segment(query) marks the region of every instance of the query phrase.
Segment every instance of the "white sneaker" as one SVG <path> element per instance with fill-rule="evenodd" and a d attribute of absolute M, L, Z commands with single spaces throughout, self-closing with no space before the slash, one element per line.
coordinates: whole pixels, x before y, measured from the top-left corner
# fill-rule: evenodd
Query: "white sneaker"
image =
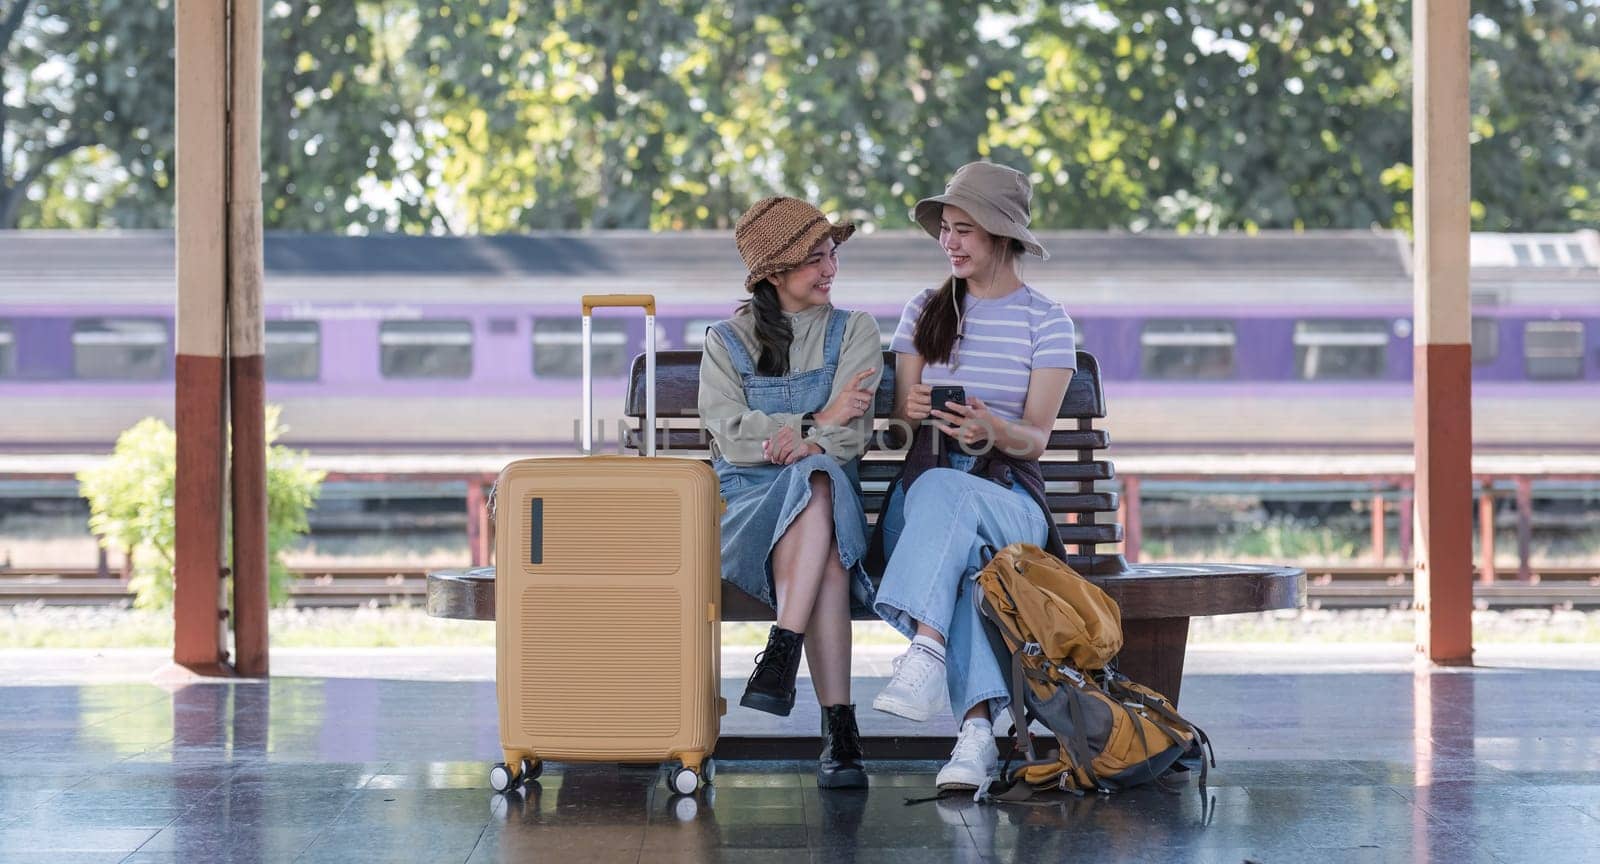
<path fill-rule="evenodd" d="M 943 708 L 945 700 L 946 681 L 944 661 L 921 647 L 913 646 L 894 660 L 894 675 L 888 684 L 873 700 L 872 707 L 876 710 L 919 722 L 927 721 Z"/>
<path fill-rule="evenodd" d="M 994 739 L 992 725 L 978 720 L 967 720 L 962 726 L 950 759 L 937 775 L 936 782 L 939 789 L 976 789 L 992 778 L 996 770 L 998 762 L 998 751 Z"/>

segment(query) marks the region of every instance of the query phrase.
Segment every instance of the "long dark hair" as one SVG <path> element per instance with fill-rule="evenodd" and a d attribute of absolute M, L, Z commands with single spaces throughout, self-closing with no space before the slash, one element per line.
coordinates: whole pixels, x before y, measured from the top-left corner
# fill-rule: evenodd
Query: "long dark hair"
<path fill-rule="evenodd" d="M 913 342 L 918 354 L 929 364 L 947 364 L 955 346 L 958 322 L 957 310 L 967 294 L 966 280 L 950 275 L 933 297 L 929 299 L 920 312 L 915 329 Z"/>
<path fill-rule="evenodd" d="M 925 304 L 919 315 L 914 332 L 913 344 L 918 354 L 929 364 L 947 364 L 956 346 L 959 320 L 958 311 L 968 291 L 966 280 L 952 275 L 946 279 L 934 296 Z M 1024 248 L 1019 240 L 995 236 L 995 253 L 998 259 L 997 264 L 1008 264 L 1019 258 Z M 1009 256 L 999 257 L 1004 250 L 1010 252 Z"/>
<path fill-rule="evenodd" d="M 769 280 L 763 279 L 754 286 L 751 298 L 741 303 L 736 313 L 754 315 L 754 329 L 759 351 L 756 367 L 759 374 L 765 377 L 780 377 L 788 374 L 790 348 L 793 340 L 793 332 L 789 320 L 783 313 L 777 294 L 776 286 Z"/>

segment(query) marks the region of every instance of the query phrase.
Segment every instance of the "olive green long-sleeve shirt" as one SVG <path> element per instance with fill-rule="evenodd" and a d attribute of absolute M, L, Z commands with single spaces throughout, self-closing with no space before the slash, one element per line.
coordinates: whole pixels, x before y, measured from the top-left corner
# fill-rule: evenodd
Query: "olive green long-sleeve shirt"
<path fill-rule="evenodd" d="M 734 465 L 753 465 L 765 463 L 762 444 L 784 426 L 800 428 L 801 414 L 782 413 L 770 414 L 750 409 L 745 399 L 742 381 L 717 330 L 707 330 L 700 373 L 698 408 L 703 422 L 711 433 L 713 452 Z M 880 337 L 876 321 L 868 312 L 850 312 L 840 351 L 839 365 L 833 380 L 830 401 L 862 370 L 876 370 L 863 384 L 875 392 L 883 371 Z M 826 331 L 833 305 L 827 304 L 797 313 L 786 313 L 794 334 L 789 356 L 791 375 L 823 366 Z M 873 418 L 871 410 L 842 426 L 815 426 L 804 436 L 842 464 L 863 454 L 871 437 Z M 729 320 L 752 359 L 759 357 L 752 315 L 736 315 Z"/>

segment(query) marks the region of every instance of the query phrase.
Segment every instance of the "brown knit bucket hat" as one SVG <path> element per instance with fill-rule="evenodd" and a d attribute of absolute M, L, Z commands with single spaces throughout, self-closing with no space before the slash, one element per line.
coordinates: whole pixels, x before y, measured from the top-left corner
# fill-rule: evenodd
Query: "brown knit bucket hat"
<path fill-rule="evenodd" d="M 923 199 L 914 206 L 913 217 L 929 235 L 937 239 L 943 206 L 949 204 L 966 210 L 988 234 L 1019 240 L 1026 250 L 1044 259 L 1048 259 L 1048 253 L 1028 229 L 1031 218 L 1031 185 L 1026 175 L 1014 169 L 994 163 L 979 161 L 961 166 L 950 180 L 943 195 Z"/>
<path fill-rule="evenodd" d="M 772 275 L 798 267 L 824 237 L 831 236 L 836 244 L 842 244 L 855 232 L 855 226 L 848 222 L 833 225 L 818 208 L 802 200 L 787 196 L 772 196 L 758 201 L 741 216 L 735 227 L 735 243 L 742 258 L 749 271 L 745 284 L 746 291 L 751 291 L 756 283 Z"/>

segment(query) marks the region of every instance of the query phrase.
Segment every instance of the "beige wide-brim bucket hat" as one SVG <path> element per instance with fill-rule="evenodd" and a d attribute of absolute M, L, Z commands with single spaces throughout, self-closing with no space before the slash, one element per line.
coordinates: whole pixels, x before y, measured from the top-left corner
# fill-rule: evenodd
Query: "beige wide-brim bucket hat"
<path fill-rule="evenodd" d="M 914 219 L 931 237 L 938 238 L 941 215 L 944 205 L 953 205 L 967 212 L 989 234 L 1019 240 L 1027 252 L 1048 260 L 1049 254 L 1028 229 L 1031 218 L 1031 185 L 1026 175 L 1014 169 L 994 163 L 979 161 L 961 166 L 950 180 L 943 195 L 923 199 L 916 204 L 912 213 Z"/>
<path fill-rule="evenodd" d="M 756 202 L 738 220 L 735 230 L 735 242 L 742 259 L 749 270 L 745 283 L 746 290 L 751 291 L 756 283 L 775 274 L 794 269 L 802 264 L 816 245 L 825 237 L 831 236 L 836 244 L 842 244 L 855 232 L 855 226 L 848 222 L 834 224 L 816 207 L 802 200 L 787 196 L 772 196 Z"/>

